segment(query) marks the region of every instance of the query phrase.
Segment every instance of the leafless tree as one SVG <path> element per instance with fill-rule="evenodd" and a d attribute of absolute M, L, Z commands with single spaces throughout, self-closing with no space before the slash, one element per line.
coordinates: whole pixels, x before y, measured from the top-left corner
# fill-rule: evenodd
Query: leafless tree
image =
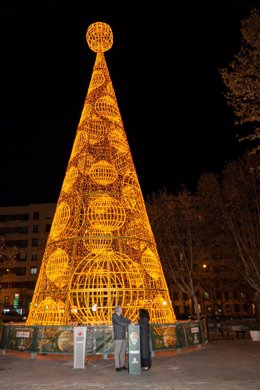
<path fill-rule="evenodd" d="M 222 222 L 222 244 L 233 251 L 230 258 L 233 263 L 234 271 L 239 272 L 241 275 L 256 293 L 257 320 L 260 320 L 260 304 L 259 300 L 260 294 L 260 173 L 259 169 L 260 163 L 258 153 L 254 154 L 248 153 L 236 161 L 232 161 L 226 164 L 224 168 L 222 178 L 212 174 L 206 177 L 202 175 L 199 182 L 198 190 L 203 198 L 203 203 L 216 217 L 216 222 L 220 227 Z"/>
<path fill-rule="evenodd" d="M 185 188 L 176 195 L 169 194 L 166 190 L 161 191 L 158 195 L 153 194 L 147 204 L 149 216 L 152 225 L 161 259 L 166 275 L 168 281 L 173 280 L 182 292 L 188 295 L 192 299 L 194 310 L 198 320 L 200 316 L 197 293 L 200 285 L 200 273 L 202 263 L 207 259 L 207 252 L 204 243 L 204 220 L 201 214 L 196 201 L 196 197 L 191 195 Z"/>

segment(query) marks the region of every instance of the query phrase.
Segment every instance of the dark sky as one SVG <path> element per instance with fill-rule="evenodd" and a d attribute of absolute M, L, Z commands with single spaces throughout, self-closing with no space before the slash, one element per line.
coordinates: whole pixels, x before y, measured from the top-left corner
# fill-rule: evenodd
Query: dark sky
<path fill-rule="evenodd" d="M 0 116 L 1 148 L 0 154 L 1 168 L 0 207 L 42 202 L 56 202 L 58 198 L 82 110 L 95 60 L 95 53 L 88 48 L 85 37 L 88 26 L 93 22 L 102 21 L 111 25 L 114 37 L 114 45 L 105 55 L 142 190 L 145 196 L 164 187 L 175 192 L 183 183 L 192 191 L 201 172 L 220 172 L 225 162 L 240 156 L 242 148 L 236 137 L 237 131 L 232 110 L 227 106 L 223 94 L 225 88 L 218 70 L 227 66 L 239 50 L 241 42 L 241 20 L 248 15 L 251 8 L 259 4 L 258 0 L 234 0 L 161 2 L 121 1 L 44 1 L 7 1 L 0 4 L 1 52 L 0 78 L 1 110 Z"/>

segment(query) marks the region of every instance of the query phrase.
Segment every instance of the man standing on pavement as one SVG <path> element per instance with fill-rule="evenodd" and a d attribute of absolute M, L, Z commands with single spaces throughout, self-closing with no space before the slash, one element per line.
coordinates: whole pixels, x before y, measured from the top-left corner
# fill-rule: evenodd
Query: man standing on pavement
<path fill-rule="evenodd" d="M 123 313 L 122 307 L 119 305 L 115 307 L 115 312 L 112 316 L 112 320 L 114 336 L 114 353 L 115 367 L 116 371 L 119 371 L 127 369 L 125 365 L 126 342 L 126 328 L 131 322 L 130 320 L 123 316 L 122 311 Z"/>

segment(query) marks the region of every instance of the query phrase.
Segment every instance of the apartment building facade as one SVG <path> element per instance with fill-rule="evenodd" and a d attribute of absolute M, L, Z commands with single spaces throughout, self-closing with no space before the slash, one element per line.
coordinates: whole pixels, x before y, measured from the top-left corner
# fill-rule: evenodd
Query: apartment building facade
<path fill-rule="evenodd" d="M 0 207 L 0 304 L 0 311 L 8 308 L 15 309 L 22 314 L 27 315 L 41 265 L 45 246 L 51 226 L 56 206 L 56 203 L 45 203 L 41 204 L 31 204 L 22 206 L 6 207 Z"/>

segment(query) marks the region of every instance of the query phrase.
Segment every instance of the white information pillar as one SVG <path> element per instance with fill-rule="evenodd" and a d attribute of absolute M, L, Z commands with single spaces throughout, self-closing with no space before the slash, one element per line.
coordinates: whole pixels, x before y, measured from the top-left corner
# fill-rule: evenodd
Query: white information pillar
<path fill-rule="evenodd" d="M 87 327 L 85 326 L 76 326 L 73 328 L 74 350 L 74 368 L 85 368 L 86 343 Z"/>

